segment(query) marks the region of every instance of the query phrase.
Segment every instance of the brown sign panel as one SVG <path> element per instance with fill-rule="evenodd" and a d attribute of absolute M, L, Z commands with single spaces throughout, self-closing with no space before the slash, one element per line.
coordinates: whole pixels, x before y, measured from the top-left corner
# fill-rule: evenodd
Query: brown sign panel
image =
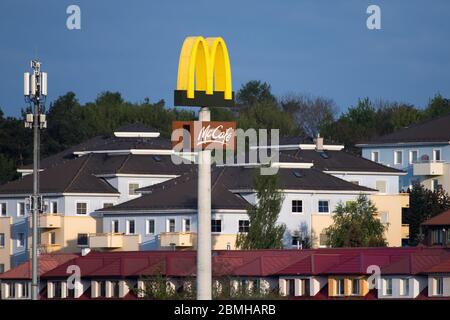
<path fill-rule="evenodd" d="M 235 149 L 236 139 L 236 122 L 206 121 L 173 121 L 172 124 L 172 146 L 178 151 L 185 150 L 202 150 L 207 149 L 211 150 L 216 149 Z"/>

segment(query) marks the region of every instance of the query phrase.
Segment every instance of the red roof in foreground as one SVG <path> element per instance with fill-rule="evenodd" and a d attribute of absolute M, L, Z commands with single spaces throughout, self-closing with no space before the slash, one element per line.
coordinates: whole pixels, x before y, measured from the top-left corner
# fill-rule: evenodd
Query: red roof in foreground
<path fill-rule="evenodd" d="M 226 275 L 235 276 L 258 277 L 284 275 L 313 275 L 366 274 L 368 266 L 375 265 L 380 266 L 383 274 L 417 274 L 421 273 L 444 272 L 450 273 L 450 249 L 441 248 L 414 247 L 416 248 L 350 248 L 295 250 L 245 250 L 213 251 L 213 272 L 215 276 Z M 195 276 L 196 268 L 196 251 L 145 251 L 123 252 L 97 252 L 93 251 L 85 256 L 71 254 L 43 255 L 40 260 L 41 266 L 40 273 L 42 278 L 56 278 L 67 277 L 67 266 L 76 265 L 80 267 L 82 276 L 87 278 L 110 277 L 122 278 L 146 276 L 160 274 L 175 277 Z M 27 262 L 1 275 L 0 279 L 29 279 L 30 264 Z"/>
<path fill-rule="evenodd" d="M 67 262 L 68 261 L 80 257 L 76 254 L 44 254 L 39 257 L 39 276 L 40 276 L 53 269 Z M 29 261 L 24 263 L 0 275 L 0 279 L 31 279 L 31 262 Z"/>
<path fill-rule="evenodd" d="M 433 226 L 450 225 L 450 210 L 447 210 L 429 219 L 422 223 L 422 225 L 429 226 Z"/>

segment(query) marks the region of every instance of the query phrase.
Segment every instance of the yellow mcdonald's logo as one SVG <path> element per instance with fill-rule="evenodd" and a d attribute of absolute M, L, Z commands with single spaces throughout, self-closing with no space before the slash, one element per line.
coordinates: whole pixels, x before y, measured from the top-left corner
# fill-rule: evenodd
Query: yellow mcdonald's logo
<path fill-rule="evenodd" d="M 225 42 L 221 37 L 204 38 L 201 36 L 193 36 L 185 38 L 181 51 L 179 61 L 177 83 L 177 87 L 174 95 L 175 105 L 194 106 L 234 106 L 234 95 L 232 89 L 232 81 L 230 63 L 228 52 Z"/>

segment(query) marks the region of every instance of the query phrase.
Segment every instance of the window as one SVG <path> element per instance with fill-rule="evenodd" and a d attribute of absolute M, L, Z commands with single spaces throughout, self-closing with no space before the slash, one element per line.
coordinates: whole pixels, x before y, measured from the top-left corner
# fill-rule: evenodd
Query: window
<path fill-rule="evenodd" d="M 4 233 L 0 233 L 0 248 L 3 248 L 5 245 L 5 235 Z"/>
<path fill-rule="evenodd" d="M 351 284 L 351 294 L 354 295 L 360 295 L 360 280 L 358 279 L 352 279 Z"/>
<path fill-rule="evenodd" d="M 97 282 L 98 286 L 98 297 L 106 297 L 106 281 L 99 281 Z"/>
<path fill-rule="evenodd" d="M 111 223 L 111 232 L 114 233 L 119 233 L 119 220 L 112 220 Z"/>
<path fill-rule="evenodd" d="M 126 233 L 129 234 L 135 234 L 135 220 L 127 220 L 126 225 L 127 229 L 126 227 Z"/>
<path fill-rule="evenodd" d="M 409 162 L 410 164 L 417 163 L 418 159 L 418 151 L 416 150 L 413 150 L 409 151 Z"/>
<path fill-rule="evenodd" d="M 52 201 L 50 204 L 50 212 L 54 214 L 58 213 L 58 206 L 57 201 Z"/>
<path fill-rule="evenodd" d="M 436 191 L 440 189 L 438 188 L 442 187 L 439 185 L 439 180 L 437 179 L 432 179 L 432 191 Z"/>
<path fill-rule="evenodd" d="M 147 229 L 147 234 L 154 234 L 155 232 L 155 220 L 151 219 L 149 220 L 147 220 L 147 226 L 146 231 Z"/>
<path fill-rule="evenodd" d="M 16 295 L 15 288 L 16 287 L 14 282 L 10 282 L 8 285 L 9 293 L 9 297 L 13 297 L 13 299 Z"/>
<path fill-rule="evenodd" d="M 168 219 L 166 222 L 166 232 L 175 232 L 175 228 L 176 224 L 175 223 L 175 219 Z"/>
<path fill-rule="evenodd" d="M 301 237 L 297 235 L 293 235 L 291 236 L 292 240 L 292 246 L 299 246 L 301 241 L 300 238 Z"/>
<path fill-rule="evenodd" d="M 433 278 L 433 295 L 443 295 L 443 278 L 441 277 L 437 277 Z"/>
<path fill-rule="evenodd" d="M 25 203 L 23 202 L 19 202 L 17 205 L 17 216 L 21 216 L 19 217 L 25 216 Z"/>
<path fill-rule="evenodd" d="M 329 201 L 327 200 L 320 200 L 318 203 L 318 209 L 319 213 L 328 213 L 329 211 Z"/>
<path fill-rule="evenodd" d="M 371 160 L 375 162 L 379 162 L 379 152 L 377 151 L 372 151 L 371 154 Z"/>
<path fill-rule="evenodd" d="M 345 282 L 343 278 L 341 278 L 336 280 L 336 295 L 341 296 L 343 296 L 345 292 L 344 286 L 345 284 Z"/>
<path fill-rule="evenodd" d="M 211 232 L 221 232 L 221 220 L 211 220 Z"/>
<path fill-rule="evenodd" d="M 56 243 L 56 232 L 50 232 L 49 237 L 49 241 L 51 245 L 55 245 Z"/>
<path fill-rule="evenodd" d="M 7 214 L 7 204 L 5 203 L 0 203 L 0 216 L 6 216 Z"/>
<path fill-rule="evenodd" d="M 110 281 L 111 287 L 111 298 L 119 298 L 119 281 Z"/>
<path fill-rule="evenodd" d="M 400 295 L 403 296 L 408 296 L 409 294 L 409 279 L 405 278 L 407 279 L 400 279 Z"/>
<path fill-rule="evenodd" d="M 384 288 L 384 295 L 388 296 L 392 295 L 392 279 L 388 278 L 390 279 L 384 279 L 383 281 L 384 285 L 383 290 Z"/>
<path fill-rule="evenodd" d="M 399 165 L 401 165 L 403 161 L 403 152 L 401 151 L 394 151 L 394 164 Z"/>
<path fill-rule="evenodd" d="M 432 245 L 441 245 L 443 242 L 443 230 L 441 229 L 434 229 L 431 234 L 432 240 Z"/>
<path fill-rule="evenodd" d="M 302 207 L 302 200 L 292 200 L 292 212 L 295 213 L 301 213 L 303 212 Z"/>
<path fill-rule="evenodd" d="M 28 283 L 26 282 L 21 282 L 19 285 L 20 290 L 19 295 L 20 298 L 27 298 L 29 294 L 28 289 Z"/>
<path fill-rule="evenodd" d="M 243 233 L 248 233 L 249 231 L 249 227 L 250 225 L 249 220 L 239 220 L 238 222 L 239 226 L 238 228 L 238 232 Z"/>
<path fill-rule="evenodd" d="M 88 244 L 88 234 L 84 233 L 79 233 L 77 236 L 77 245 L 80 246 L 87 246 Z"/>
<path fill-rule="evenodd" d="M 381 212 L 380 215 L 380 222 L 385 225 L 387 224 L 389 219 L 389 215 L 388 212 Z"/>
<path fill-rule="evenodd" d="M 137 183 L 129 183 L 129 195 L 137 195 L 137 194 L 136 190 L 139 189 L 139 184 Z"/>
<path fill-rule="evenodd" d="M 287 279 L 286 282 L 286 287 L 287 285 L 286 292 L 289 297 L 290 296 L 295 296 L 295 279 Z"/>
<path fill-rule="evenodd" d="M 4 273 L 5 269 L 5 265 L 4 264 L 0 264 L 0 274 L 3 273 Z"/>
<path fill-rule="evenodd" d="M 25 234 L 23 233 L 18 233 L 17 242 L 17 247 L 19 247 L 20 248 L 25 246 Z"/>
<path fill-rule="evenodd" d="M 76 214 L 81 215 L 86 215 L 87 213 L 87 203 L 85 202 L 77 202 L 76 205 Z"/>
<path fill-rule="evenodd" d="M 324 247 L 328 245 L 328 235 L 325 233 L 321 233 L 319 236 L 319 245 L 322 247 Z"/>
<path fill-rule="evenodd" d="M 103 203 L 103 208 L 107 208 L 112 207 L 115 205 L 113 203 L 105 202 L 107 203 Z"/>
<path fill-rule="evenodd" d="M 381 193 L 386 193 L 387 191 L 387 182 L 383 180 L 377 180 L 376 183 L 376 189 Z"/>
<path fill-rule="evenodd" d="M 309 296 L 310 294 L 310 280 L 308 279 L 300 279 L 301 291 L 301 295 L 304 296 Z"/>
<path fill-rule="evenodd" d="M 56 281 L 58 282 L 53 282 L 54 293 L 53 297 L 56 298 L 62 298 L 62 282 L 60 281 Z"/>
<path fill-rule="evenodd" d="M 183 232 L 190 232 L 191 228 L 190 221 L 191 223 L 190 219 L 184 219 L 183 222 Z"/>
<path fill-rule="evenodd" d="M 441 150 L 439 149 L 434 149 L 433 152 L 433 161 L 441 161 Z"/>

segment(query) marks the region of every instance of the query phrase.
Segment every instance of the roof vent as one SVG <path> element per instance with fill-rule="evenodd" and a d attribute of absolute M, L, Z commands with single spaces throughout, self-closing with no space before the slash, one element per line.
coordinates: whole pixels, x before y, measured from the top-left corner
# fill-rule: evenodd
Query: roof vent
<path fill-rule="evenodd" d="M 320 156 L 324 159 L 329 159 L 329 155 L 324 151 L 322 151 L 321 153 L 320 151 Z"/>
<path fill-rule="evenodd" d="M 302 174 L 298 171 L 293 171 L 294 176 L 298 178 L 301 178 L 302 176 Z"/>

